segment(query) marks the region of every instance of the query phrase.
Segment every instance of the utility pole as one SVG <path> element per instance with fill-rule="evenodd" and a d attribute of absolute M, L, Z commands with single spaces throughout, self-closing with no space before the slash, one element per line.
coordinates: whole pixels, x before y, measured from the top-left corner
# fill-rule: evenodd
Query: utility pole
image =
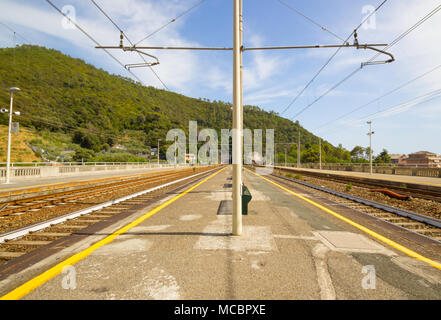
<path fill-rule="evenodd" d="M 159 150 L 160 146 L 160 143 L 161 139 L 158 139 L 157 154 L 157 159 L 158 169 L 160 165 L 160 150 L 159 152 L 160 148 Z"/>
<path fill-rule="evenodd" d="M 242 131 L 243 117 L 242 98 L 242 53 L 242 0 L 234 0 L 234 14 L 233 57 L 233 140 L 233 191 L 232 195 L 233 201 L 232 215 L 233 221 L 232 232 L 234 236 L 240 236 L 242 232 L 242 158 L 243 154 L 242 149 Z"/>
<path fill-rule="evenodd" d="M 372 135 L 376 133 L 372 131 L 372 121 L 368 121 L 367 124 L 369 124 L 369 133 L 367 135 L 369 136 L 370 142 L 370 148 L 369 152 L 370 160 L 370 173 L 371 175 L 373 174 L 373 170 L 372 153 Z"/>
<path fill-rule="evenodd" d="M 174 137 L 175 150 L 174 157 L 174 165 L 176 169 L 177 166 L 177 153 L 178 149 L 176 143 L 176 137 Z"/>
<path fill-rule="evenodd" d="M 322 151 L 321 142 L 321 138 L 319 138 L 319 156 L 320 170 L 322 170 Z"/>
<path fill-rule="evenodd" d="M 285 167 L 287 167 L 287 149 L 285 145 Z"/>
<path fill-rule="evenodd" d="M 20 89 L 15 87 L 11 88 L 10 89 L 10 100 L 9 121 L 8 138 L 7 159 L 6 182 L 6 184 L 10 184 L 10 167 L 11 141 L 11 134 L 12 124 L 13 106 L 13 102 L 14 92 L 20 91 Z"/>
<path fill-rule="evenodd" d="M 297 161 L 297 168 L 300 168 L 300 163 L 301 159 L 300 152 L 301 152 L 300 145 L 300 124 L 299 122 L 298 135 L 298 144 Z"/>

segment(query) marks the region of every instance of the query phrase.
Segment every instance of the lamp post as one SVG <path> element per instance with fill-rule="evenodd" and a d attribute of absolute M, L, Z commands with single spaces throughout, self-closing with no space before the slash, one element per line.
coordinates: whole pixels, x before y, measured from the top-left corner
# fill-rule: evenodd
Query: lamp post
<path fill-rule="evenodd" d="M 297 161 L 297 168 L 300 168 L 301 164 L 300 165 L 301 159 L 301 154 L 300 137 L 300 123 L 299 123 L 298 140 L 298 144 Z"/>
<path fill-rule="evenodd" d="M 368 121 L 367 123 L 369 126 L 369 133 L 367 135 L 369 136 L 370 140 L 370 148 L 369 152 L 370 158 L 370 173 L 372 176 L 373 172 L 372 154 L 372 135 L 376 133 L 372 131 L 372 121 Z"/>
<path fill-rule="evenodd" d="M 178 151 L 176 143 L 177 143 L 176 140 L 177 140 L 175 136 L 174 139 L 175 148 L 174 157 L 174 165 L 176 169 L 177 165 L 177 151 Z"/>
<path fill-rule="evenodd" d="M 160 143 L 161 139 L 158 139 L 157 154 L 157 159 L 158 169 L 160 165 L 160 150 L 159 152 L 160 148 L 159 150 L 160 146 Z"/>
<path fill-rule="evenodd" d="M 319 138 L 319 167 L 321 171 L 322 169 L 322 151 L 321 142 L 321 138 Z"/>
<path fill-rule="evenodd" d="M 8 138 L 7 159 L 6 182 L 6 184 L 10 184 L 10 163 L 11 143 L 11 132 L 12 124 L 13 106 L 13 102 L 14 92 L 20 91 L 20 89 L 16 87 L 12 87 L 11 89 L 10 87 L 10 100 L 9 121 Z"/>

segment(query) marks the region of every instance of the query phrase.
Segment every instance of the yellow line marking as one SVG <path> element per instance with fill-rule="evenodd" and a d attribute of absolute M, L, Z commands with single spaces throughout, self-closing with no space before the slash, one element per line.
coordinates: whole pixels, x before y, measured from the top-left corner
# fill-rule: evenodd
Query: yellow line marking
<path fill-rule="evenodd" d="M 263 179 L 278 187 L 283 190 L 301 199 L 326 212 L 345 222 L 366 233 L 380 241 L 406 254 L 407 255 L 416 259 L 427 263 L 433 267 L 441 270 L 441 263 L 432 260 L 419 254 L 412 250 L 391 240 L 386 237 L 379 234 L 331 210 L 317 203 L 294 192 L 252 171 L 246 169 L 246 170 Z"/>
<path fill-rule="evenodd" d="M 72 266 L 85 258 L 99 248 L 112 242 L 116 237 L 125 233 L 143 222 L 163 209 L 176 201 L 215 176 L 226 169 L 226 167 L 211 175 L 200 182 L 159 206 L 153 209 L 144 215 L 113 233 L 97 243 L 67 259 L 41 274 L 25 283 L 7 294 L 0 298 L 0 300 L 16 300 L 20 299 L 48 281 L 60 274 L 65 266 Z"/>

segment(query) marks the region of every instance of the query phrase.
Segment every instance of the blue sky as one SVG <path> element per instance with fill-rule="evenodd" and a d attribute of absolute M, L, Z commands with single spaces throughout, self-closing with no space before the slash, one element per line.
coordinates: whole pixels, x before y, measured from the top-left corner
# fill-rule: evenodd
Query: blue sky
<path fill-rule="evenodd" d="M 356 145 L 368 146 L 366 120 L 372 120 L 374 131 L 373 147 L 375 154 L 385 148 L 391 153 L 409 153 L 421 150 L 427 150 L 441 154 L 441 99 L 438 94 L 389 111 L 384 111 L 435 90 L 441 88 L 441 68 L 398 91 L 338 121 L 332 121 L 441 64 L 441 46 L 438 40 L 441 27 L 441 11 L 389 50 L 398 60 L 392 64 L 367 67 L 315 104 L 297 118 L 293 118 L 299 111 L 373 56 L 373 52 L 344 48 L 309 88 L 283 116 L 297 120 L 309 130 L 336 145 L 340 143 L 349 150 Z M 244 102 L 281 113 L 332 54 L 335 49 L 311 49 L 282 51 L 246 52 L 244 56 Z M 33 43 L 57 49 L 113 73 L 130 75 L 102 51 L 94 49 L 94 44 L 79 31 L 63 28 L 61 16 L 43 0 L 1 0 L 0 21 L 8 25 Z M 232 101 L 232 56 L 230 52 L 180 52 L 150 51 L 162 61 L 155 69 L 167 86 L 173 91 L 197 98 L 201 97 L 215 100 Z M 244 0 L 244 46 L 264 46 L 338 44 L 339 40 L 274 0 Z M 143 43 L 147 45 L 192 46 L 232 46 L 232 0 L 206 0 L 202 5 Z M 96 0 L 135 43 L 200 0 Z M 438 0 L 389 0 L 381 9 L 369 23 L 370 29 L 359 29 L 359 42 L 389 43 L 440 4 Z M 365 6 L 377 6 L 383 1 L 317 0 L 283 0 L 290 5 L 345 39 L 367 14 L 362 12 Z M 118 30 L 87 0 L 52 0 L 60 8 L 69 5 L 74 6 L 76 22 L 103 45 L 117 45 L 119 40 Z M 135 69 L 134 73 L 146 84 L 161 88 L 161 84 L 148 69 Z M 14 42 L 12 32 L 0 25 L 0 47 L 11 47 Z M 135 54 L 115 51 L 115 56 L 125 63 L 141 62 Z M 22 38 L 16 37 L 17 43 L 23 43 Z"/>

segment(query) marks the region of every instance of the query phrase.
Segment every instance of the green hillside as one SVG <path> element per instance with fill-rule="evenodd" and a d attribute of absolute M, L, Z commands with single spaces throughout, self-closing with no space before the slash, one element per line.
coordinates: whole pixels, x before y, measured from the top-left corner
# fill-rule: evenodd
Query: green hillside
<path fill-rule="evenodd" d="M 82 60 L 69 57 L 58 51 L 36 46 L 20 46 L 22 47 L 0 49 L 0 102 L 2 107 L 9 104 L 9 87 L 18 85 L 22 90 L 17 96 L 14 107 L 23 114 L 16 119 L 20 124 L 32 130 L 50 142 L 52 136 L 56 148 L 36 139 L 27 142 L 37 154 L 41 150 L 43 158 L 52 160 L 63 153 L 76 159 L 95 160 L 134 160 L 133 155 L 147 153 L 151 147 L 155 147 L 158 139 L 165 140 L 166 132 L 173 128 L 180 128 L 188 133 L 188 121 L 196 120 L 200 129 L 204 128 L 225 129 L 231 128 L 232 117 L 231 104 L 223 102 L 195 99 L 171 92 L 143 86 L 127 78 L 111 74 L 86 63 Z M 271 112 L 267 112 L 255 106 L 245 106 L 244 123 L 247 128 L 275 129 L 276 143 L 296 142 L 298 125 Z M 301 127 L 302 162 L 316 162 L 318 157 L 318 138 Z M 350 153 L 341 147 L 336 148 L 324 141 L 325 162 L 350 161 Z M 295 162 L 297 155 L 295 146 L 288 148 L 291 161 Z M 0 115 L 0 124 L 7 124 L 7 115 Z M 277 152 L 283 152 L 284 161 L 284 145 L 277 145 Z"/>

